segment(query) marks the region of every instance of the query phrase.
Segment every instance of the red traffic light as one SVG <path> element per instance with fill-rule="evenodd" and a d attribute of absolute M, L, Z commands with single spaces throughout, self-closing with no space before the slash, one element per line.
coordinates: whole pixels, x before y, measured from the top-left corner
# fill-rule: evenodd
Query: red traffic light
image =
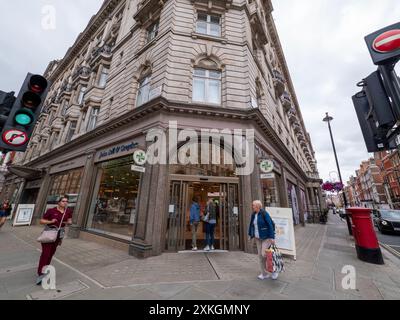
<path fill-rule="evenodd" d="M 48 85 L 48 84 L 47 80 L 43 77 L 39 75 L 33 75 L 30 80 L 29 84 L 29 88 L 35 93 L 40 94 L 46 90 Z"/>
<path fill-rule="evenodd" d="M 28 91 L 29 92 L 24 93 L 22 98 L 22 102 L 24 106 L 31 109 L 35 109 L 41 104 L 41 100 L 39 96 L 36 94 L 32 92 Z"/>

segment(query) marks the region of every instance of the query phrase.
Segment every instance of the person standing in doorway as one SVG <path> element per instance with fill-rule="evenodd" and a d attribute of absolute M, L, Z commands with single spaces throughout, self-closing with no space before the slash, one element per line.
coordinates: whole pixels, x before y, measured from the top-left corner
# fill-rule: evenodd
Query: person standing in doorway
<path fill-rule="evenodd" d="M 2 228 L 5 223 L 7 218 L 11 215 L 12 207 L 9 201 L 10 200 L 6 200 L 2 205 L 0 209 L 0 229 Z"/>
<path fill-rule="evenodd" d="M 55 253 L 58 246 L 61 246 L 65 231 L 65 225 L 72 225 L 72 210 L 68 208 L 69 197 L 61 197 L 58 202 L 57 207 L 48 210 L 44 215 L 40 222 L 41 225 L 44 225 L 50 228 L 57 228 L 61 227 L 57 240 L 53 243 L 42 243 L 42 253 L 39 262 L 38 271 L 38 276 L 36 284 L 40 285 L 45 275 L 43 273 L 43 268 L 50 265 L 53 257 Z"/>
<path fill-rule="evenodd" d="M 217 222 L 216 207 L 215 203 L 213 199 L 210 199 L 207 204 L 206 209 L 205 215 L 206 219 L 205 224 L 206 222 L 206 246 L 204 250 L 205 251 L 215 250 L 214 244 L 215 240 L 214 233 L 215 233 L 215 229 Z"/>
<path fill-rule="evenodd" d="M 250 239 L 255 239 L 257 246 L 260 264 L 261 272 L 262 272 L 258 277 L 258 279 L 263 280 L 267 279 L 271 277 L 268 273 L 266 269 L 266 250 L 270 248 L 275 242 L 275 232 L 274 225 L 272 219 L 268 213 L 264 210 L 261 201 L 254 201 L 252 206 L 253 212 L 250 223 L 249 230 L 249 235 Z M 272 273 L 272 280 L 278 280 L 279 273 Z"/>
<path fill-rule="evenodd" d="M 190 211 L 190 222 L 192 234 L 192 248 L 193 252 L 198 250 L 197 245 L 197 237 L 198 227 L 200 223 L 200 206 L 198 202 L 198 198 L 194 196 L 192 205 Z"/>

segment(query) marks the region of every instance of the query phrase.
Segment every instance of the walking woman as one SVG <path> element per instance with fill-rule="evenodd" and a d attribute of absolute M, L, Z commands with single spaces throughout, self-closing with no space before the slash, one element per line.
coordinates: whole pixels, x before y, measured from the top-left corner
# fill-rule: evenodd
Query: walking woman
<path fill-rule="evenodd" d="M 36 284 L 40 285 L 44 277 L 43 270 L 44 267 L 49 266 L 58 246 L 61 246 L 62 240 L 64 237 L 65 229 L 64 229 L 66 225 L 72 225 L 72 211 L 68 208 L 68 197 L 61 197 L 58 202 L 57 207 L 48 210 L 44 215 L 40 222 L 41 225 L 44 225 L 50 228 L 57 228 L 61 227 L 57 240 L 53 243 L 42 243 L 42 252 L 39 263 L 38 270 L 38 278 Z"/>
<path fill-rule="evenodd" d="M 12 208 L 10 203 L 9 200 L 6 200 L 3 204 L 0 209 L 0 229 L 2 228 L 5 223 L 7 218 L 11 215 Z"/>
<path fill-rule="evenodd" d="M 274 225 L 272 219 L 268 213 L 263 209 L 261 201 L 254 201 L 252 206 L 253 212 L 249 228 L 249 235 L 250 239 L 255 239 L 257 246 L 260 263 L 261 273 L 258 277 L 259 280 L 263 280 L 267 279 L 271 277 L 268 273 L 266 269 L 266 250 L 270 248 L 275 242 L 275 234 Z M 272 280 L 278 280 L 279 273 L 272 273 Z"/>

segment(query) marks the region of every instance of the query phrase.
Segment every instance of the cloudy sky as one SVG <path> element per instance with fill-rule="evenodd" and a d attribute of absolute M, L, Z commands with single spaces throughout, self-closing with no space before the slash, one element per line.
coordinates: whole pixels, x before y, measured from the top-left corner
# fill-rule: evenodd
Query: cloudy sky
<path fill-rule="evenodd" d="M 273 0 L 275 10 L 274 15 L 280 37 L 307 129 L 310 133 L 316 153 L 319 170 L 324 179 L 337 178 L 336 167 L 327 125 L 322 120 L 327 112 L 335 118 L 332 127 L 343 178 L 347 180 L 350 175 L 354 174 L 361 161 L 368 159 L 368 155 L 352 102 L 351 97 L 357 90 L 356 83 L 377 69 L 372 62 L 366 45 L 364 41 L 364 36 L 389 25 L 400 21 L 400 2 L 396 0 L 310 0 L 303 1 L 292 0 Z"/>
<path fill-rule="evenodd" d="M 291 0 L 273 0 L 275 10 L 274 15 L 307 129 L 311 135 L 317 158 L 321 175 L 325 179 L 335 179 L 337 175 L 327 125 L 321 121 L 328 111 L 335 119 L 332 124 L 340 163 L 344 180 L 348 178 L 368 156 L 350 97 L 357 91 L 355 84 L 374 70 L 364 39 L 365 35 L 400 20 L 400 5 L 398 0 L 309 0 L 305 1 Z M 101 6 L 103 0 L 30 0 L 14 0 L 1 2 L 1 13 L 11 13 L 3 15 L 0 24 L 1 31 L 7 30 L 7 36 L 0 37 L 0 89 L 4 91 L 18 91 L 27 71 L 42 74 L 50 60 L 61 58 L 87 24 L 91 17 Z M 54 28 L 51 21 L 45 17 L 54 7 L 56 16 Z M 45 30 L 43 25 L 51 28 Z"/>

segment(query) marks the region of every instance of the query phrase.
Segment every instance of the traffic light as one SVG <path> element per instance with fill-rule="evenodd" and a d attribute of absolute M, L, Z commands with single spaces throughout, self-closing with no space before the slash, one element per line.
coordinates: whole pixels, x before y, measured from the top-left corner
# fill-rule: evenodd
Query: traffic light
<path fill-rule="evenodd" d="M 0 138 L 0 149 L 24 152 L 26 149 L 32 134 L 39 115 L 48 92 L 49 84 L 45 78 L 39 75 L 28 74 L 20 91 L 10 111 L 5 124 L 2 130 Z"/>
<path fill-rule="evenodd" d="M 7 93 L 2 91 L 0 91 L 0 132 L 2 131 L 5 124 L 10 113 L 12 107 L 15 101 L 14 92 Z"/>
<path fill-rule="evenodd" d="M 369 152 L 375 152 L 397 148 L 395 143 L 390 135 L 393 128 L 397 122 L 394 113 L 393 114 L 392 102 L 386 91 L 383 79 L 379 70 L 370 75 L 358 84 L 363 88 L 362 91 L 353 96 L 352 100 L 356 110 L 357 115 L 368 151 Z"/>

